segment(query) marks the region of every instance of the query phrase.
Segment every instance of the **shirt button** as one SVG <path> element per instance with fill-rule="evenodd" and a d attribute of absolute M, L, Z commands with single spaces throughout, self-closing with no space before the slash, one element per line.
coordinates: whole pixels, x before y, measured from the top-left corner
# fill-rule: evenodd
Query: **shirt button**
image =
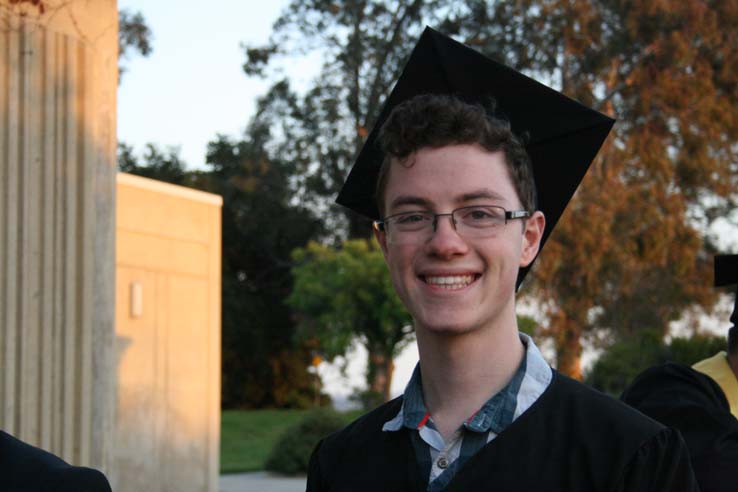
<path fill-rule="evenodd" d="M 447 458 L 445 457 L 440 457 L 437 461 L 437 466 L 442 469 L 446 469 L 447 468 L 449 464 Z"/>

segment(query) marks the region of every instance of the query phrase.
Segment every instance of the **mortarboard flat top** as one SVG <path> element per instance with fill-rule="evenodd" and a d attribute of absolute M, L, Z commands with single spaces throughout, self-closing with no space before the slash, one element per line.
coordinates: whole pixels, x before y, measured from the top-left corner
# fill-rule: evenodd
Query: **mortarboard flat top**
<path fill-rule="evenodd" d="M 526 148 L 532 162 L 537 189 L 539 209 L 546 215 L 546 225 L 541 244 L 545 243 L 612 127 L 614 120 L 571 99 L 558 92 L 427 27 L 421 36 L 392 92 L 389 96 L 374 127 L 368 137 L 336 201 L 360 214 L 375 220 L 380 219 L 374 196 L 377 179 L 383 156 L 376 141 L 380 128 L 394 107 L 404 101 L 421 94 L 450 94 L 470 103 L 485 102 L 494 97 L 497 115 L 504 115 L 516 136 L 526 136 Z M 521 270 L 518 280 L 519 284 L 530 267 Z"/>

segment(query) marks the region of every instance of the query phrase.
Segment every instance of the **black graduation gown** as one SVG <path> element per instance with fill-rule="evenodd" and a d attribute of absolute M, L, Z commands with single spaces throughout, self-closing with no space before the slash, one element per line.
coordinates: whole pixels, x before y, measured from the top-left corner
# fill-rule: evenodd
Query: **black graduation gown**
<path fill-rule="evenodd" d="M 733 492 L 738 490 L 738 421 L 730 412 L 729 404 L 721 388 L 712 378 L 689 367 L 673 363 L 669 363 L 650 368 L 637 377 L 621 396 L 623 401 L 664 424 L 680 431 L 689 449 L 693 468 L 702 492 Z"/>
<path fill-rule="evenodd" d="M 56 456 L 39 448 L 27 444 L 0 430 L 0 491 L 5 492 L 110 492 L 110 487 L 106 478 L 100 471 L 90 468 L 71 466 Z"/>
<path fill-rule="evenodd" d="M 553 381 L 538 400 L 506 429 L 466 462 L 446 488 L 451 492 L 491 490 L 497 492 L 530 491 L 542 492 L 657 491 L 697 491 L 686 447 L 678 432 L 665 427 L 624 404 L 554 371 Z M 311 456 L 307 492 L 413 491 L 422 492 L 427 484 L 427 477 L 421 477 L 407 429 L 396 432 L 382 432 L 382 425 L 398 413 L 402 400 L 398 398 L 382 406 L 320 442 Z"/>

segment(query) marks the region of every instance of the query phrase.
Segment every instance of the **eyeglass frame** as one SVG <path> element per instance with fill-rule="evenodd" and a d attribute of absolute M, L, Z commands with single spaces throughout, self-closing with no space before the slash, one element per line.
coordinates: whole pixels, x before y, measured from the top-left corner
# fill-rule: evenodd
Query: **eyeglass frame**
<path fill-rule="evenodd" d="M 502 206 L 494 205 L 471 205 L 460 207 L 453 210 L 449 213 L 437 213 L 419 210 L 397 213 L 372 222 L 374 229 L 378 231 L 387 233 L 386 224 L 387 220 L 399 216 L 416 213 L 430 215 L 434 216 L 431 222 L 433 234 L 437 231 L 438 221 L 438 217 L 447 216 L 451 217 L 451 223 L 454 230 L 458 233 L 456 221 L 453 214 L 461 210 L 475 208 L 483 208 L 483 207 L 500 209 L 504 212 L 505 226 L 510 220 L 525 219 L 532 217 L 532 213 L 527 210 L 517 210 L 509 211 Z M 419 229 L 417 232 L 424 229 Z"/>

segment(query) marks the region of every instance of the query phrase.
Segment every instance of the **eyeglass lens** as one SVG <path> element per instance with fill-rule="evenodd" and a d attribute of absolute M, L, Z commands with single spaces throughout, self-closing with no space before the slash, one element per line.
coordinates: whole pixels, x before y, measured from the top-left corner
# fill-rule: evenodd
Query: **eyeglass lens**
<path fill-rule="evenodd" d="M 469 238 L 490 237 L 495 235 L 501 227 L 505 225 L 506 221 L 504 208 L 495 206 L 473 206 L 456 209 L 451 214 L 437 214 L 423 211 L 403 213 L 388 217 L 385 221 L 389 241 L 395 244 L 408 244 L 424 242 L 432 236 L 437 228 L 439 220 L 445 217 L 451 219 L 452 225 L 460 236 Z"/>

